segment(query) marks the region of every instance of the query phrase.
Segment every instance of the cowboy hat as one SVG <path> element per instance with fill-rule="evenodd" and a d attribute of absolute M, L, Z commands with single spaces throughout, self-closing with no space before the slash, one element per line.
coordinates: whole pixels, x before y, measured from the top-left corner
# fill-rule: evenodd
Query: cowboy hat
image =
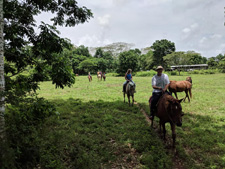
<path fill-rule="evenodd" d="M 162 66 L 159 66 L 155 69 L 156 71 L 162 69 L 164 68 Z"/>

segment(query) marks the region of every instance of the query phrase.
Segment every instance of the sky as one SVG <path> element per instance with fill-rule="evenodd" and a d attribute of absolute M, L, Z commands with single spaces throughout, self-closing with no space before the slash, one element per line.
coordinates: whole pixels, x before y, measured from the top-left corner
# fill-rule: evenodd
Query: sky
<path fill-rule="evenodd" d="M 83 45 L 89 47 L 98 47 L 117 42 L 122 42 L 131 43 L 135 45 L 134 47 L 139 49 L 149 47 L 157 40 L 166 39 L 175 43 L 176 51 L 194 51 L 199 53 L 206 58 L 216 56 L 221 53 L 225 55 L 225 3 L 221 0 L 77 0 L 79 6 L 84 6 L 91 10 L 94 16 L 88 22 L 72 27 L 57 27 L 61 33 L 60 36 L 64 38 L 69 38 L 74 45 L 78 46 Z M 43 21 L 46 23 L 50 23 L 51 13 L 43 13 L 36 18 L 37 22 Z"/>

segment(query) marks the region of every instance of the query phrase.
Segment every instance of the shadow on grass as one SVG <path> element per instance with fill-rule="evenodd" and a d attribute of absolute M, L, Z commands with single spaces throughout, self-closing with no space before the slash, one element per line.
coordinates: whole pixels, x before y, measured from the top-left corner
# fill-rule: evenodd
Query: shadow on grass
<path fill-rule="evenodd" d="M 165 153 L 163 145 L 153 131 L 146 125 L 144 117 L 136 106 L 130 108 L 128 104 L 120 101 L 110 102 L 105 102 L 101 100 L 97 101 L 83 102 L 78 99 L 69 99 L 67 100 L 52 100 L 51 102 L 56 105 L 57 115 L 49 118 L 45 123 L 42 131 L 40 135 L 40 149 L 42 153 L 40 166 L 46 167 L 48 166 L 55 167 L 70 168 L 123 168 L 171 168 L 172 164 L 170 157 Z"/>
<path fill-rule="evenodd" d="M 51 102 L 56 105 L 57 113 L 58 115 L 50 117 L 45 123 L 42 132 L 40 141 L 41 147 L 40 147 L 43 157 L 41 155 L 41 166 L 45 167 L 50 166 L 54 168 L 56 164 L 64 168 L 123 168 L 171 168 L 172 165 L 171 158 L 165 153 L 163 145 L 154 132 L 146 125 L 144 117 L 137 107 L 129 107 L 128 104 L 120 101 L 110 102 L 105 102 L 101 100 L 97 101 L 83 102 L 77 99 L 69 99 L 67 100 L 52 100 Z"/>

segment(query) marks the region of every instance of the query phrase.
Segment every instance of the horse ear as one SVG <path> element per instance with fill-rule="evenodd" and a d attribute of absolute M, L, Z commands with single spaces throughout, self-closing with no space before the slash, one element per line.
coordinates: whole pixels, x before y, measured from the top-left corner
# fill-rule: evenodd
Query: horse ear
<path fill-rule="evenodd" d="M 182 102 L 184 98 L 177 101 L 179 102 L 180 104 Z"/>

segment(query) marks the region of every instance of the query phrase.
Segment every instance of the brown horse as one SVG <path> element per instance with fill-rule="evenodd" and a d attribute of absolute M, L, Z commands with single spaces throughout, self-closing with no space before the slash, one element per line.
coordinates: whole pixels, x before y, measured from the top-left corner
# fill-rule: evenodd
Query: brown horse
<path fill-rule="evenodd" d="M 92 80 L 92 76 L 90 75 L 88 75 L 89 82 L 93 81 Z"/>
<path fill-rule="evenodd" d="M 186 78 L 186 81 L 189 81 L 192 85 L 192 78 L 190 76 Z"/>
<path fill-rule="evenodd" d="M 186 95 L 184 99 L 184 102 L 187 96 L 190 103 L 190 99 L 189 97 L 190 94 L 191 99 L 192 98 L 191 87 L 192 89 L 192 84 L 188 81 L 170 81 L 169 87 L 168 88 L 170 92 L 175 94 L 175 95 L 178 100 L 177 93 L 177 92 L 181 92 L 185 91 Z M 188 96 L 188 91 L 189 93 L 189 95 Z"/>
<path fill-rule="evenodd" d="M 126 86 L 126 92 L 124 92 L 124 104 L 125 102 L 125 94 L 127 94 L 129 105 L 130 107 L 130 95 L 132 98 L 132 107 L 134 103 L 134 98 L 135 88 L 135 84 L 131 82 L 129 82 Z"/>
<path fill-rule="evenodd" d="M 176 125 L 180 127 L 182 126 L 182 117 L 184 114 L 183 115 L 181 104 L 180 104 L 183 99 L 179 100 L 166 93 L 159 99 L 159 100 L 157 104 L 157 110 L 155 114 L 159 119 L 160 131 L 161 133 L 161 125 L 163 128 L 163 135 L 164 141 L 166 138 L 165 136 L 166 132 L 165 123 L 169 122 L 171 127 L 172 133 L 173 143 L 173 147 L 175 147 L 176 134 L 175 129 Z M 149 100 L 149 107 L 151 107 L 151 97 Z M 154 118 L 153 117 L 151 124 L 152 128 L 153 126 L 153 122 Z"/>
<path fill-rule="evenodd" d="M 104 73 L 102 76 L 105 82 L 106 78 L 106 75 Z"/>

